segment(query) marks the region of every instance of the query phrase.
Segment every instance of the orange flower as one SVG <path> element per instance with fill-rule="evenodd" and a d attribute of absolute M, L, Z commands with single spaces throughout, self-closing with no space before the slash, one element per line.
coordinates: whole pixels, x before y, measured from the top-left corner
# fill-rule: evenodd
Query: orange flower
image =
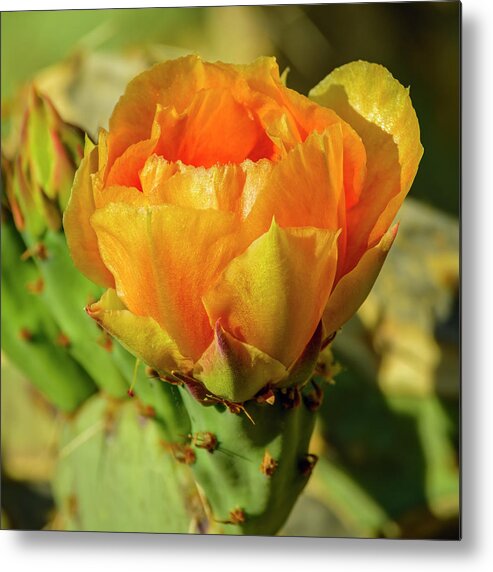
<path fill-rule="evenodd" d="M 413 180 L 422 154 L 418 123 L 408 93 L 383 66 L 358 61 L 335 70 L 311 92 L 311 100 L 283 86 L 274 58 L 262 58 L 246 66 L 207 63 L 192 56 L 159 64 L 133 80 L 115 108 L 107 132 L 101 131 L 97 147 L 88 141 L 65 215 L 66 236 L 76 265 L 86 275 L 109 290 L 87 311 L 136 355 L 161 372 L 180 371 L 202 382 L 210 393 L 239 403 L 254 396 L 267 383 L 285 385 L 310 375 L 322 338 L 337 330 L 357 310 L 373 284 L 397 230 L 389 227 Z"/>

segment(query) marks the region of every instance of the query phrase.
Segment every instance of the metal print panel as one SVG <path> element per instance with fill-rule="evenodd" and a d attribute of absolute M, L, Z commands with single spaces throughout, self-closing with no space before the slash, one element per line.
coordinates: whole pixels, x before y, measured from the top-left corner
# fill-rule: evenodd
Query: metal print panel
<path fill-rule="evenodd" d="M 459 145 L 460 5 L 456 2 L 392 3 L 10 12 L 2 14 L 2 519 L 3 529 L 325 537 L 459 539 Z"/>

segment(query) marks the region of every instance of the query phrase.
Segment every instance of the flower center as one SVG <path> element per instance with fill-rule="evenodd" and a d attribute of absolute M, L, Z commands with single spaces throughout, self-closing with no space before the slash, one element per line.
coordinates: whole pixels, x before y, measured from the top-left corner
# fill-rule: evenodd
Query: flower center
<path fill-rule="evenodd" d="M 159 140 L 154 152 L 173 162 L 180 161 L 186 165 L 209 167 L 218 164 L 241 163 L 247 159 L 254 161 L 264 158 L 273 159 L 276 153 L 276 146 L 266 133 L 255 110 L 248 109 L 234 98 L 229 90 L 216 88 L 199 91 L 185 112 L 179 115 L 173 107 L 158 108 L 154 122 L 154 133 L 159 130 Z"/>

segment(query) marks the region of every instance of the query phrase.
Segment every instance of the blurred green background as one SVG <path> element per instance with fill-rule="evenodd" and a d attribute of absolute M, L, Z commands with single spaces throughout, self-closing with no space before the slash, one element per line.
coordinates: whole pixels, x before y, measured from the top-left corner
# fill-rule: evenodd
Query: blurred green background
<path fill-rule="evenodd" d="M 457 216 L 459 207 L 459 89 L 460 33 L 459 22 L 460 4 L 456 2 L 399 2 L 391 3 L 199 8 L 132 9 L 2 13 L 2 98 L 9 98 L 23 81 L 30 79 L 38 71 L 72 54 L 87 50 L 107 51 L 165 47 L 164 53 L 174 56 L 195 51 L 207 59 L 236 63 L 247 62 L 260 55 L 276 55 L 281 69 L 290 66 L 289 86 L 305 94 L 335 67 L 358 58 L 385 65 L 401 83 L 409 87 L 420 122 L 425 153 L 411 194 Z"/>
<path fill-rule="evenodd" d="M 385 65 L 400 82 L 409 87 L 420 124 L 424 154 L 410 197 L 400 215 L 402 222 L 399 238 L 368 302 L 336 340 L 335 351 L 344 369 L 326 393 L 315 443 L 322 458 L 310 485 L 285 528 L 284 534 L 456 538 L 459 533 L 459 316 L 458 289 L 460 156 L 460 3 L 456 2 L 398 2 L 394 3 L 58 11 L 1 13 L 1 38 L 2 138 L 7 149 L 16 130 L 10 119 L 23 84 L 34 79 L 51 95 L 66 120 L 75 121 L 92 134 L 106 120 L 125 84 L 137 72 L 155 61 L 194 52 L 206 59 L 245 63 L 260 55 L 276 55 L 281 69 L 289 67 L 288 86 L 305 94 L 336 66 L 359 58 Z M 10 455 L 3 481 L 2 505 L 12 527 L 46 527 L 53 516 L 48 483 L 52 464 L 53 412 L 47 410 L 31 416 L 33 394 L 10 369 L 2 378 L 2 448 Z M 24 438 L 16 432 L 21 422 L 28 432 Z M 15 405 L 23 393 L 25 406 Z M 37 435 L 36 443 L 30 442 L 29 432 Z M 36 433 L 35 422 L 44 429 Z"/>

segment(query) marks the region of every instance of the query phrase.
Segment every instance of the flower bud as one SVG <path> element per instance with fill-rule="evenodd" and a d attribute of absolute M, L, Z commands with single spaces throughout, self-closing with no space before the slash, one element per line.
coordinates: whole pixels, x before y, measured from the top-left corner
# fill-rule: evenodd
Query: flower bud
<path fill-rule="evenodd" d="M 193 387 L 196 394 L 242 403 L 267 388 L 302 385 L 310 376 L 323 343 L 352 316 L 368 294 L 396 234 L 392 221 L 414 178 L 422 152 L 417 119 L 407 91 L 381 66 L 358 61 L 333 71 L 312 93 L 318 104 L 284 86 L 273 58 L 261 58 L 246 66 L 206 63 L 194 55 L 157 65 L 132 81 L 113 112 L 108 131 L 101 130 L 97 147 L 88 142 L 74 185 L 64 221 L 68 243 L 76 266 L 92 280 L 109 288 L 101 300 L 88 308 L 88 313 L 130 350 L 158 371 L 171 374 Z"/>
<path fill-rule="evenodd" d="M 29 91 L 21 129 L 21 136 L 18 150 L 14 157 L 6 162 L 6 194 L 18 230 L 26 230 L 35 237 L 41 236 L 47 228 L 57 230 L 61 227 L 62 215 L 69 198 L 74 175 L 82 157 L 84 136 L 81 130 L 63 121 L 48 98 L 31 87 Z"/>

